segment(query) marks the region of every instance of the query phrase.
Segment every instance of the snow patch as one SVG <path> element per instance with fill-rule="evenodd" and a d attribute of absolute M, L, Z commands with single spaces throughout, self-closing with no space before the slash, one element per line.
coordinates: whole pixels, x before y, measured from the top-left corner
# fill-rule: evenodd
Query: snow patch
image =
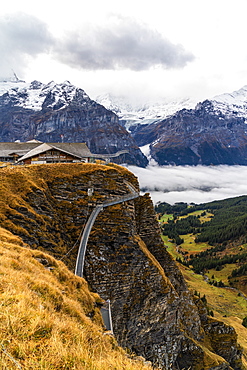
<path fill-rule="evenodd" d="M 238 90 L 231 93 L 227 93 L 216 96 L 212 99 L 212 102 L 214 107 L 214 111 L 222 114 L 226 116 L 230 116 L 233 115 L 237 117 L 243 117 L 247 120 L 247 85 L 244 86 L 244 87 Z"/>
<path fill-rule="evenodd" d="M 149 166 L 159 166 L 159 164 L 154 160 L 156 159 L 152 158 L 150 151 L 150 144 L 147 144 L 147 145 L 140 147 L 140 149 L 142 152 L 147 158 L 149 162 Z"/>
<path fill-rule="evenodd" d="M 115 96 L 110 94 L 105 94 L 97 97 L 96 101 L 110 110 L 117 114 L 120 120 L 127 130 L 130 130 L 131 126 L 140 125 L 148 125 L 152 123 L 158 122 L 174 114 L 178 111 L 182 109 L 190 109 L 194 108 L 197 102 L 191 99 L 181 99 L 176 101 L 167 99 L 160 99 L 160 101 L 154 103 L 150 101 L 144 104 L 136 104 L 131 102 L 128 97 L 119 96 Z"/>
<path fill-rule="evenodd" d="M 26 109 L 31 109 L 37 111 L 42 110 L 42 106 L 49 93 L 52 97 L 51 102 L 47 107 L 53 107 L 57 105 L 60 109 L 66 107 L 74 98 L 78 89 L 74 86 L 68 81 L 58 84 L 53 81 L 49 82 L 48 84 L 44 84 L 38 81 L 34 81 L 30 83 L 19 81 L 15 82 L 9 81 L 0 82 L 0 96 L 1 96 L 7 93 L 9 98 L 8 100 L 6 96 L 6 103 L 10 100 L 14 102 L 14 105 L 22 107 Z M 80 89 L 83 94 L 84 99 L 89 97 L 84 91 Z"/>

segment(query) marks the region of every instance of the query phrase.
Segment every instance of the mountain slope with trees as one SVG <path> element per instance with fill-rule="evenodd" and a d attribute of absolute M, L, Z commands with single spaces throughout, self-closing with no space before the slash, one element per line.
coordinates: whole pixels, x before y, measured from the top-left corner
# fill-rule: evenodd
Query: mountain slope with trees
<path fill-rule="evenodd" d="M 247 205 L 247 196 L 233 198 L 196 205 L 189 205 L 183 202 L 172 205 L 162 202 L 155 207 L 160 221 L 164 241 L 168 251 L 172 254 L 179 264 L 189 286 L 194 289 L 196 294 L 206 299 L 209 313 L 216 317 L 220 314 L 227 323 L 231 322 L 238 332 L 239 337 L 244 348 L 245 357 L 247 360 L 247 331 L 246 327 L 247 317 L 247 233 L 246 227 Z"/>

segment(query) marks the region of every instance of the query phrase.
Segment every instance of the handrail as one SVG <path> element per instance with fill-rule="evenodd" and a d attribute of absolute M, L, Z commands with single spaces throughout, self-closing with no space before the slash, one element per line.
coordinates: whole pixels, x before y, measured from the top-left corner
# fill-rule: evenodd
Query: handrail
<path fill-rule="evenodd" d="M 91 156 L 97 158 L 110 158 L 108 159 L 113 158 L 120 156 L 122 154 L 128 154 L 129 152 L 129 150 L 121 150 L 115 153 L 99 154 L 93 154 L 92 152 Z"/>
<path fill-rule="evenodd" d="M 81 239 L 78 252 L 75 270 L 75 275 L 82 277 L 83 275 L 83 269 L 85 257 L 87 243 L 88 241 L 89 235 L 95 220 L 100 211 L 103 209 L 103 205 L 97 205 L 92 212 L 85 226 Z"/>
<path fill-rule="evenodd" d="M 132 193 L 107 201 L 106 201 L 101 204 L 96 205 L 91 214 L 85 226 L 80 242 L 76 263 L 75 271 L 75 275 L 82 277 L 83 276 L 83 272 L 86 250 L 87 244 L 90 232 L 98 214 L 106 207 L 123 202 L 134 199 L 139 197 L 139 193 L 132 185 L 125 181 L 126 185 L 127 185 L 131 192 Z M 110 331 L 113 335 L 113 328 L 111 314 L 110 302 L 108 299 L 106 302 L 106 306 L 101 308 L 101 312 L 102 316 L 106 329 Z"/>
<path fill-rule="evenodd" d="M 97 205 L 92 212 L 87 222 L 82 235 L 79 247 L 77 258 L 75 271 L 75 275 L 82 277 L 83 275 L 83 270 L 85 258 L 86 248 L 90 232 L 98 214 L 103 208 L 116 204 L 120 203 L 137 198 L 138 196 L 139 198 L 139 193 L 137 192 L 132 192 L 132 194 L 128 194 L 124 196 L 113 199 L 109 201 L 106 201 L 101 204 Z"/>

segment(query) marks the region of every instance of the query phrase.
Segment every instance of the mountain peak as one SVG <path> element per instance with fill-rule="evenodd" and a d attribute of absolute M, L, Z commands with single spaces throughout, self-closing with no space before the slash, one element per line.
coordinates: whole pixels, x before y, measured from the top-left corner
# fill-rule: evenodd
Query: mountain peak
<path fill-rule="evenodd" d="M 243 117 L 247 120 L 247 85 L 244 86 L 238 90 L 234 91 L 231 93 L 226 93 L 219 95 L 215 96 L 212 100 L 213 105 L 215 111 L 219 111 L 224 114 L 224 115 L 229 116 L 233 114 L 239 117 Z"/>
<path fill-rule="evenodd" d="M 116 157 L 113 161 L 124 163 L 134 164 L 142 166 L 146 166 L 147 160 L 130 135 L 119 123 L 118 117 L 112 111 L 108 110 L 103 106 L 97 103 L 88 96 L 83 89 L 74 86 L 68 81 L 57 83 L 51 80 L 47 85 L 35 80 L 30 83 L 18 82 L 13 83 L 0 82 L 0 131 L 2 131 L 0 141 L 13 141 L 17 140 L 26 141 L 34 138 L 44 142 L 86 142 L 90 150 L 95 153 L 102 154 L 114 154 L 119 151 L 126 151 L 120 158 Z"/>
<path fill-rule="evenodd" d="M 49 96 L 49 104 L 46 104 L 46 107 L 52 108 L 57 110 L 65 107 L 69 105 L 73 100 L 76 94 L 80 94 L 82 98 L 88 100 L 89 98 L 87 94 L 81 88 L 77 88 L 68 81 L 67 80 L 62 83 L 57 83 L 51 80 L 48 84 L 44 84 L 39 81 L 35 80 L 30 83 L 27 83 L 21 80 L 16 81 L 6 81 L 0 82 L 0 95 L 8 94 L 8 99 L 6 99 L 6 104 L 11 101 L 13 105 L 36 111 L 42 110 L 43 105 L 47 97 Z"/>
<path fill-rule="evenodd" d="M 233 104 L 247 103 L 247 85 L 244 86 L 238 90 L 234 91 L 230 93 L 226 93 L 215 96 L 212 100 L 223 103 Z"/>

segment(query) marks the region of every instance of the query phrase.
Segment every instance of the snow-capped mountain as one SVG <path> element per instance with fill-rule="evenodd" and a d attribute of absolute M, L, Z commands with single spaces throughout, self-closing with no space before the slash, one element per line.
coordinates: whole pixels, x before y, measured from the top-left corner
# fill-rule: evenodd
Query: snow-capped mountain
<path fill-rule="evenodd" d="M 30 83 L 26 83 L 17 79 L 16 81 L 8 81 L 0 82 L 0 141 L 5 142 L 12 142 L 16 140 L 25 141 L 34 139 L 46 142 L 86 142 L 91 152 L 101 154 L 113 154 L 121 150 L 129 150 L 128 154 L 123 154 L 113 160 L 119 163 L 126 163 L 144 166 L 147 164 L 147 159 L 138 147 L 132 137 L 120 123 L 117 115 L 113 112 L 89 98 L 83 89 L 74 86 L 68 81 L 58 84 L 53 81 L 47 84 L 36 81 Z"/>
<path fill-rule="evenodd" d="M 49 82 L 48 84 L 44 84 L 38 81 L 34 81 L 30 83 L 19 81 L 12 81 L 0 82 L 0 96 L 6 93 L 8 94 L 8 100 L 14 102 L 15 106 L 18 106 L 27 109 L 31 109 L 37 111 L 43 110 L 42 109 L 44 102 L 48 95 L 50 95 L 54 98 L 47 107 L 53 108 L 59 107 L 58 109 L 64 108 L 70 104 L 76 96 L 77 88 L 68 81 L 58 84 L 53 81 Z M 90 99 L 88 95 L 83 91 L 85 90 L 80 89 L 83 99 L 88 100 Z"/>
<path fill-rule="evenodd" d="M 140 125 L 148 125 L 152 123 L 158 122 L 173 114 L 182 109 L 187 109 L 194 108 L 197 102 L 194 100 L 189 98 L 179 99 L 177 100 L 161 99 L 157 102 L 148 102 L 144 104 L 139 103 L 131 102 L 128 97 L 118 96 L 110 94 L 104 94 L 97 97 L 96 101 L 104 106 L 108 109 L 114 112 L 118 115 L 120 122 L 128 131 L 133 131 L 134 127 Z"/>
<path fill-rule="evenodd" d="M 197 164 L 210 165 L 226 164 L 231 165 L 236 164 L 243 165 L 247 165 L 247 85 L 240 89 L 240 90 L 216 96 L 212 99 L 198 103 L 194 109 L 182 109 L 160 121 L 149 125 L 136 127 L 132 134 L 140 148 L 145 146 L 146 154 L 160 165 L 167 165 L 171 164 L 182 165 L 195 165 Z"/>
<path fill-rule="evenodd" d="M 130 102 L 124 97 L 115 97 L 108 94 L 98 97 L 97 102 L 93 100 L 80 88 L 75 87 L 67 81 L 60 84 L 53 82 L 46 84 L 36 81 L 29 83 L 20 80 L 0 82 L 0 141 L 11 141 L 18 140 L 25 141 L 33 139 L 50 142 L 86 142 L 91 151 L 95 153 L 114 153 L 119 150 L 129 149 L 130 155 L 125 157 L 125 162 L 142 166 L 147 165 L 147 160 L 144 154 L 151 160 L 161 165 L 174 164 L 178 165 L 215 164 L 236 164 L 247 165 L 247 85 L 237 91 L 216 96 L 212 99 L 197 103 L 190 99 L 174 101 L 164 100 L 154 103 L 141 104 L 134 102 Z M 145 147 L 146 152 L 142 153 L 138 147 Z"/>
<path fill-rule="evenodd" d="M 212 103 L 216 112 L 218 111 L 224 115 L 227 116 L 235 115 L 247 119 L 247 85 L 244 86 L 244 87 L 238 90 L 231 93 L 227 93 L 216 96 L 212 99 Z"/>

